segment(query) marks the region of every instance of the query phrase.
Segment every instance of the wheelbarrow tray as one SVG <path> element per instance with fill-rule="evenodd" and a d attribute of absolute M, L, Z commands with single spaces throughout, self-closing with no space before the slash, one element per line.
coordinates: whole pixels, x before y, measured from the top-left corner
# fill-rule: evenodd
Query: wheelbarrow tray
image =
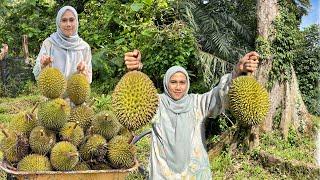
<path fill-rule="evenodd" d="M 135 164 L 132 168 L 126 169 L 122 169 L 100 170 L 96 170 L 74 171 L 39 171 L 35 172 L 21 171 L 12 170 L 12 167 L 5 162 L 6 161 L 1 161 L 0 164 L 1 169 L 11 176 L 13 176 L 19 180 L 110 180 L 124 180 L 125 178 L 129 173 L 138 169 L 139 164 L 137 160 L 135 160 Z"/>

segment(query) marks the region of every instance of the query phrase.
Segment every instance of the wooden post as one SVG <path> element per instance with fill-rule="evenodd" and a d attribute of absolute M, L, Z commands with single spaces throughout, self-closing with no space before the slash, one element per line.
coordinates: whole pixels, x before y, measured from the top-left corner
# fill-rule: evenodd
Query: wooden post
<path fill-rule="evenodd" d="M 28 39 L 27 35 L 23 35 L 22 41 L 22 45 L 24 54 L 25 63 L 27 64 L 31 63 L 29 62 L 29 58 L 28 43 Z"/>

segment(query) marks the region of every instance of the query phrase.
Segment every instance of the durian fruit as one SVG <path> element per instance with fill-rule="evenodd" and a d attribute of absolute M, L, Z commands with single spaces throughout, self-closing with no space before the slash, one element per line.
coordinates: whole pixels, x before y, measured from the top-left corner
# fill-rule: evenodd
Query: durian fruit
<path fill-rule="evenodd" d="M 50 98 L 52 99 L 60 97 L 64 92 L 66 87 L 66 81 L 64 77 L 64 76 L 59 69 L 50 67 L 46 67 L 48 68 L 44 68 L 41 72 L 38 79 L 38 86 L 40 90 L 41 94 L 48 98 Z"/>
<path fill-rule="evenodd" d="M 253 76 L 241 76 L 233 80 L 232 84 L 229 91 L 229 101 L 230 109 L 233 114 L 242 126 L 250 126 L 258 124 L 265 118 L 269 110 L 270 104 L 269 99 L 269 95 L 266 89 L 262 85 L 257 82 Z"/>
<path fill-rule="evenodd" d="M 75 146 L 69 142 L 65 141 L 60 141 L 52 148 L 50 158 L 51 163 L 53 167 L 57 170 L 66 171 L 71 170 L 76 166 L 79 161 L 79 154 L 77 150 L 76 146 Z"/>
<path fill-rule="evenodd" d="M 29 145 L 27 140 L 23 135 L 19 134 L 19 135 L 12 131 L 9 131 L 9 132 L 4 129 L 1 129 L 1 130 L 4 135 L 4 136 L 1 140 L 0 144 L 0 148 L 3 153 L 5 160 L 9 162 L 11 164 L 15 164 L 28 154 Z"/>
<path fill-rule="evenodd" d="M 69 122 L 64 125 L 60 130 L 60 135 L 62 140 L 65 141 L 71 142 L 73 145 L 77 146 L 83 141 L 84 137 L 84 133 L 83 129 L 79 126 L 79 121 L 75 122 Z"/>
<path fill-rule="evenodd" d="M 103 136 L 96 134 L 92 134 L 94 135 L 89 135 L 79 149 L 80 154 L 83 160 L 91 160 L 91 159 L 104 157 L 106 153 L 106 147 L 107 145 L 106 140 Z"/>
<path fill-rule="evenodd" d="M 56 142 L 56 137 L 55 133 L 51 131 L 46 129 L 42 126 L 37 126 L 32 130 L 30 134 L 29 139 L 30 146 L 33 152 L 37 154 L 46 155 L 52 149 Z"/>
<path fill-rule="evenodd" d="M 79 121 L 79 124 L 84 130 L 89 128 L 91 125 L 93 118 L 94 120 L 95 113 L 94 115 L 94 110 L 90 107 L 86 105 L 82 104 L 82 105 L 77 106 L 72 109 L 70 115 L 69 121 L 71 122 L 75 122 Z"/>
<path fill-rule="evenodd" d="M 48 157 L 41 155 L 35 154 L 31 154 L 25 157 L 18 163 L 17 168 L 20 171 L 30 171 L 34 172 L 39 171 L 51 171 L 52 169 L 51 163 L 50 162 L 48 158 Z"/>
<path fill-rule="evenodd" d="M 121 125 L 116 119 L 114 114 L 110 111 L 103 111 L 98 114 L 97 114 L 92 122 L 93 129 L 93 133 L 102 135 L 104 137 L 108 140 L 109 140 L 115 136 L 119 131 L 122 126 Z"/>
<path fill-rule="evenodd" d="M 90 167 L 87 163 L 83 162 L 78 162 L 78 164 L 71 170 L 74 171 L 83 171 L 90 170 Z"/>
<path fill-rule="evenodd" d="M 79 105 L 85 102 L 88 98 L 90 94 L 91 89 L 90 88 L 90 84 L 86 76 L 80 73 L 76 73 L 72 75 L 67 82 L 67 93 L 70 99 L 75 105 Z"/>
<path fill-rule="evenodd" d="M 37 121 L 36 114 L 34 114 L 34 110 L 37 108 L 38 104 L 38 102 L 34 107 L 31 112 L 22 112 L 17 115 L 10 121 L 9 126 L 9 130 L 12 131 L 25 134 L 27 136 L 28 136 L 33 128 L 37 126 L 38 122 Z"/>
<path fill-rule="evenodd" d="M 143 73 L 138 71 L 130 71 L 123 76 L 117 85 L 112 95 L 112 103 L 113 109 L 119 122 L 130 130 L 135 130 L 150 122 L 152 118 L 156 112 L 158 105 L 158 98 L 157 91 L 149 77 Z"/>
<path fill-rule="evenodd" d="M 116 168 L 129 168 L 133 166 L 135 162 L 134 161 L 135 159 L 136 149 L 134 145 L 128 143 L 128 139 L 125 137 L 119 136 L 117 136 L 110 140 L 108 144 L 107 157 L 112 166 Z"/>
<path fill-rule="evenodd" d="M 51 130 L 53 130 L 58 131 L 67 121 L 69 117 L 70 113 L 70 107 L 68 103 L 64 100 L 60 98 L 50 100 L 40 104 L 38 111 L 38 118 L 40 125 L 41 125 Z"/>

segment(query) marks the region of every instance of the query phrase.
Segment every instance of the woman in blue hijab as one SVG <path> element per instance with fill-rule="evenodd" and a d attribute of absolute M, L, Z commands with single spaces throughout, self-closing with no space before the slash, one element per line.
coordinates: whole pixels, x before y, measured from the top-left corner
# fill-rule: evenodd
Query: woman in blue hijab
<path fill-rule="evenodd" d="M 81 38 L 78 35 L 78 25 L 79 27 L 78 15 L 76 11 L 73 7 L 69 6 L 64 6 L 59 10 L 57 15 L 56 20 L 57 31 L 51 35 L 51 36 L 44 40 L 33 70 L 36 79 L 37 79 L 42 69 L 50 64 L 54 67 L 58 68 L 64 75 L 68 79 L 74 72 L 80 71 L 86 75 L 91 84 L 92 78 L 92 67 L 91 60 L 92 58 L 90 46 Z"/>
<path fill-rule="evenodd" d="M 190 83 L 187 71 L 182 67 L 178 66 L 174 66 L 168 69 L 163 79 L 164 93 L 159 95 L 160 103 L 156 114 L 152 121 L 152 132 L 151 153 L 149 163 L 149 179 L 156 180 L 164 180 L 168 179 L 176 180 L 185 179 L 208 180 L 212 179 L 212 175 L 210 168 L 209 160 L 204 141 L 204 120 L 210 115 L 216 116 L 223 112 L 227 105 L 227 95 L 229 88 L 232 79 L 243 73 L 257 71 L 259 55 L 255 52 L 250 52 L 240 59 L 234 71 L 230 74 L 226 74 L 220 79 L 220 83 L 209 92 L 202 94 L 188 94 Z M 137 50 L 125 54 L 125 64 L 129 70 L 136 70 L 142 67 L 141 62 L 141 53 Z"/>

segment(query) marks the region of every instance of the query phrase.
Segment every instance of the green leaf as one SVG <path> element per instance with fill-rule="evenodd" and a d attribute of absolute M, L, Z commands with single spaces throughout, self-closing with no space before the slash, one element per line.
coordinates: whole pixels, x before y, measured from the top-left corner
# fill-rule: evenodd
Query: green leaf
<path fill-rule="evenodd" d="M 140 11 L 140 8 L 141 10 L 144 6 L 144 4 L 140 3 L 134 3 L 130 6 L 132 10 L 136 12 Z"/>

